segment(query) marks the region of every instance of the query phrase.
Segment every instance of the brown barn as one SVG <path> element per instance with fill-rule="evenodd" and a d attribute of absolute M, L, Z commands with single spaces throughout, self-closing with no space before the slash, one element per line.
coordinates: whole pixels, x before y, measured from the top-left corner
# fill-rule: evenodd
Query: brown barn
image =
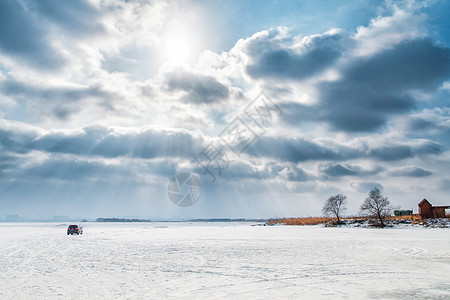
<path fill-rule="evenodd" d="M 418 204 L 419 208 L 419 215 L 423 218 L 443 218 L 447 217 L 446 214 L 446 209 L 450 209 L 450 206 L 432 206 L 427 199 L 424 199 Z"/>

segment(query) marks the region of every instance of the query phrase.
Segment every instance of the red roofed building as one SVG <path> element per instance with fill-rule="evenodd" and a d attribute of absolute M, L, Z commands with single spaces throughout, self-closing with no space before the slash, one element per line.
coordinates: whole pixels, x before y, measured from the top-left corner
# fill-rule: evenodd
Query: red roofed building
<path fill-rule="evenodd" d="M 446 214 L 446 209 L 450 209 L 450 206 L 432 206 L 427 199 L 424 199 L 418 204 L 419 208 L 419 215 L 423 218 L 444 218 L 449 216 L 447 215 Z"/>

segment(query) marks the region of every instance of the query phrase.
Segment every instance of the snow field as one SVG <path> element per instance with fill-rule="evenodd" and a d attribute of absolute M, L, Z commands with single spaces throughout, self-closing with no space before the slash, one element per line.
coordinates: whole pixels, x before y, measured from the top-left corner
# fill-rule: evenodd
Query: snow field
<path fill-rule="evenodd" d="M 450 299 L 450 233 L 449 229 L 430 229 L 416 228 L 404 229 L 324 228 L 317 226 L 253 226 L 249 223 L 84 223 L 84 235 L 66 236 L 67 224 L 51 223 L 0 223 L 0 299 L 148 299 L 171 298 L 193 299 L 220 298 L 243 299 L 363 299 Z"/>

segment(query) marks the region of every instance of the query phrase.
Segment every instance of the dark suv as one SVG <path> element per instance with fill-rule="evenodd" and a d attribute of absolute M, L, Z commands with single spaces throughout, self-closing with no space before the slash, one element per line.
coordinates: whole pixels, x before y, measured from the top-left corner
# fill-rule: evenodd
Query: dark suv
<path fill-rule="evenodd" d="M 69 225 L 69 227 L 67 229 L 67 235 L 72 234 L 70 235 L 77 234 L 83 234 L 83 228 L 81 226 L 75 225 Z"/>

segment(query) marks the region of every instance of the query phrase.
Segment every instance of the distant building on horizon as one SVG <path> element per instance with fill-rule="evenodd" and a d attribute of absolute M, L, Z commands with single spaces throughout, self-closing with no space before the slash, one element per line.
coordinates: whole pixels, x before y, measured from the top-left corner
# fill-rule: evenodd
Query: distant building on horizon
<path fill-rule="evenodd" d="M 450 211 L 450 206 L 432 206 L 432 204 L 426 199 L 424 199 L 418 204 L 419 208 L 419 215 L 423 218 L 444 218 L 449 217 Z"/>
<path fill-rule="evenodd" d="M 397 216 L 412 216 L 413 214 L 413 210 L 394 210 L 394 215 Z"/>

